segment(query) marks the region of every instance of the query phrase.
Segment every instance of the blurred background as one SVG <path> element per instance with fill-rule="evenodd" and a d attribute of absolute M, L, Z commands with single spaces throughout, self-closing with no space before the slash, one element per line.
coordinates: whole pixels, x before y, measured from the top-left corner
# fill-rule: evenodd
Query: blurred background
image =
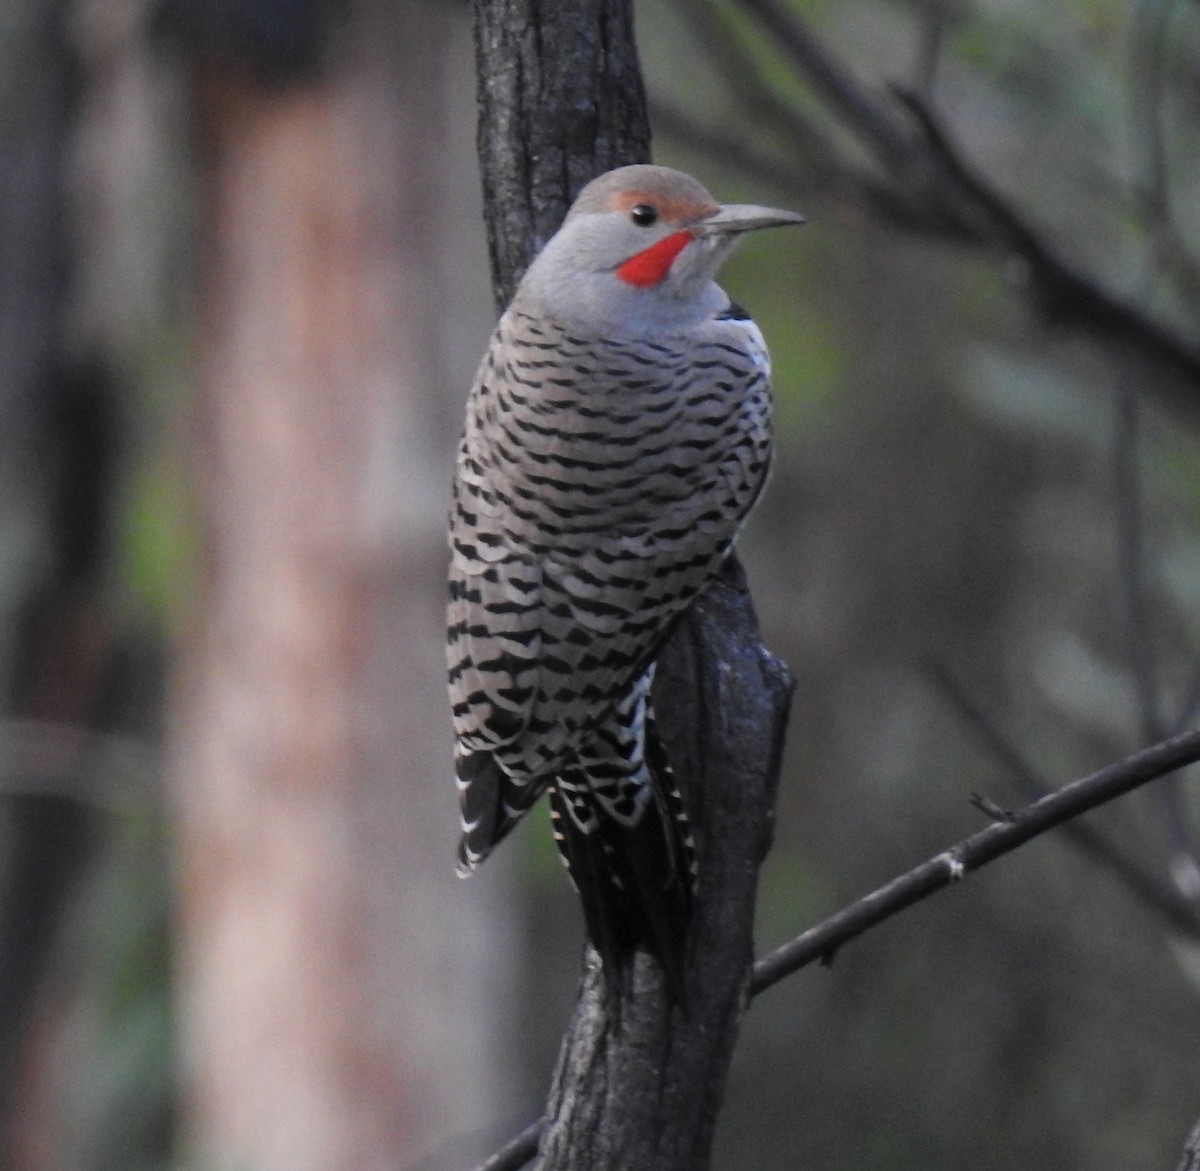
<path fill-rule="evenodd" d="M 0 1164 L 14 1171 L 465 1169 L 539 1113 L 576 984 L 583 926 L 542 817 L 530 822 L 471 883 L 453 877 L 456 814 L 441 660 L 444 508 L 463 402 L 494 317 L 474 155 L 474 78 L 468 5 L 427 0 L 6 0 L 0 31 Z M 768 643 L 798 675 L 773 853 L 764 871 L 758 935 L 763 951 L 986 823 L 971 794 L 1008 807 L 1192 723 L 1200 690 L 1200 361 L 1192 348 L 1200 299 L 1200 7 L 1166 0 L 641 0 L 635 11 L 659 161 L 692 171 L 720 197 L 792 206 L 810 216 L 805 231 L 749 240 L 722 282 L 762 325 L 775 357 L 779 455 L 772 485 L 740 543 Z M 1088 819 L 1092 834 L 1045 837 L 764 994 L 746 1016 L 713 1164 L 729 1171 L 1172 1167 L 1200 1109 L 1195 801 L 1186 782 L 1145 790 Z"/>

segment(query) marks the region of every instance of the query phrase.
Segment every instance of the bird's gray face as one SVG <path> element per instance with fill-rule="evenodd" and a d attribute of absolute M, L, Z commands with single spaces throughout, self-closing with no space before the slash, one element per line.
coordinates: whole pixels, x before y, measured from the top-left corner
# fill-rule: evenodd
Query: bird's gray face
<path fill-rule="evenodd" d="M 702 192 L 692 198 L 674 198 L 641 190 L 615 190 L 600 203 L 581 198 L 548 248 L 557 251 L 582 274 L 603 276 L 629 288 L 666 290 L 675 284 L 670 277 L 694 269 L 695 261 L 712 253 L 711 245 L 692 230 L 694 225 L 719 211 L 719 206 Z"/>
<path fill-rule="evenodd" d="M 602 177 L 584 189 L 561 228 L 531 267 L 525 287 L 550 310 L 599 325 L 646 323 L 650 327 L 699 320 L 725 300 L 712 283 L 718 269 L 745 231 L 804 221 L 792 212 L 746 205 L 720 205 L 694 180 L 663 168 L 631 167 Z M 645 176 L 646 182 L 621 181 Z"/>

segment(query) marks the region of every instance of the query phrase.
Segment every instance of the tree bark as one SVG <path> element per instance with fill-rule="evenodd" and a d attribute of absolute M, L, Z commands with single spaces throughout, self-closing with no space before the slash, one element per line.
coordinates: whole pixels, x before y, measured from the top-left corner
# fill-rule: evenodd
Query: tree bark
<path fill-rule="evenodd" d="M 529 262 L 558 227 L 574 194 L 591 178 L 619 165 L 649 161 L 650 137 L 646 100 L 633 35 L 632 5 L 628 0 L 582 0 L 576 3 L 547 5 L 539 0 L 475 0 L 479 158 L 486 206 L 485 213 L 497 307 L 505 306 Z"/>
<path fill-rule="evenodd" d="M 753 955 L 752 932 L 758 869 L 770 843 L 776 783 L 792 680 L 787 668 L 763 648 L 742 573 L 733 558 L 724 573 L 692 607 L 663 650 L 654 698 L 664 740 L 684 792 L 699 846 L 700 884 L 690 945 L 687 1010 L 672 1005 L 660 971 L 649 957 L 638 954 L 630 987 L 608 994 L 594 950 L 587 949 L 579 1001 L 560 1054 L 541 1139 L 541 1171 L 584 1170 L 695 1171 L 708 1165 L 713 1129 L 747 993 Z M 630 5 L 624 0 L 602 0 L 555 7 L 524 0 L 476 0 L 476 28 L 480 107 L 479 143 L 496 299 L 503 305 L 532 256 L 558 226 L 572 197 L 587 180 L 612 167 L 649 159 L 646 108 L 633 38 Z"/>

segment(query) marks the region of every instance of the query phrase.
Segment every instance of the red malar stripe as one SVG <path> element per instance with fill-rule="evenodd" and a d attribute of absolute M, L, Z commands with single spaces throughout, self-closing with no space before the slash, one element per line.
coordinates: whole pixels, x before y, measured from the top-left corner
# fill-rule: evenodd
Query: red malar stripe
<path fill-rule="evenodd" d="M 664 238 L 648 248 L 627 259 L 616 268 L 616 275 L 628 284 L 640 287 L 650 287 L 660 282 L 666 275 L 678 253 L 695 238 L 690 231 L 683 230 Z"/>

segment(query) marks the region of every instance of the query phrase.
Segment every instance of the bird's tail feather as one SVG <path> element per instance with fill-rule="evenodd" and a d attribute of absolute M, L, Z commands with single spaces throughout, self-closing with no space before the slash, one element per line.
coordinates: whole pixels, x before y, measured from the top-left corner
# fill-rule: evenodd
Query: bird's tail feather
<path fill-rule="evenodd" d="M 606 979 L 614 986 L 624 979 L 635 951 L 641 947 L 656 958 L 665 975 L 672 998 L 686 1009 L 686 955 L 694 886 L 694 849 L 681 797 L 664 754 L 656 752 L 649 757 L 655 764 L 653 793 L 640 818 L 632 822 L 613 818 L 591 794 L 584 778 L 572 778 L 568 769 L 550 791 L 550 805 L 557 845 L 580 895 L 589 935 L 603 962 Z"/>
<path fill-rule="evenodd" d="M 456 780 L 459 793 L 462 828 L 458 849 L 458 873 L 464 877 L 475 870 L 497 844 L 507 835 L 544 788 L 535 781 L 521 786 L 506 774 L 492 753 L 484 750 L 467 753 L 461 752 L 456 756 Z"/>

